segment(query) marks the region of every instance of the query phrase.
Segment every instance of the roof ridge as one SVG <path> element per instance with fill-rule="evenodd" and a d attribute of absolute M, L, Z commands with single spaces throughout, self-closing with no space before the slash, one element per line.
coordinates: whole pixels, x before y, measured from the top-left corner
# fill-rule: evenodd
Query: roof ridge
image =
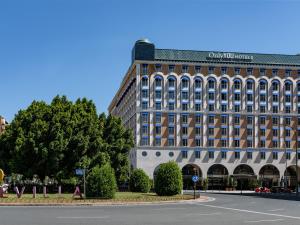
<path fill-rule="evenodd" d="M 166 49 L 162 48 L 155 48 L 155 50 L 160 50 L 177 51 L 182 51 L 197 52 L 201 53 L 208 52 L 206 53 L 213 52 L 230 53 L 247 54 L 264 55 L 266 55 L 271 56 L 269 55 L 278 56 L 292 56 L 296 57 L 295 56 L 300 58 L 300 55 L 298 54 L 293 54 L 295 55 L 290 54 L 286 54 L 272 53 L 261 53 L 241 52 L 225 51 L 221 51 L 213 50 L 209 51 L 205 50 L 195 50 L 179 49 L 170 49 L 164 48 Z"/>

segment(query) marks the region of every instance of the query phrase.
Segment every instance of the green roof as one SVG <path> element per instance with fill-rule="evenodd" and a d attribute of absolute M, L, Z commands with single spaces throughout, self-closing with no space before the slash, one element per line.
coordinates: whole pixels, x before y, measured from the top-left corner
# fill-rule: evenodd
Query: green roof
<path fill-rule="evenodd" d="M 155 57 L 154 55 L 155 60 L 164 61 L 170 61 L 193 62 L 221 62 L 239 64 L 243 63 L 252 64 L 266 64 L 279 65 L 300 66 L 300 55 L 295 55 L 273 54 L 268 54 L 246 53 L 227 52 L 207 51 L 182 50 L 169 49 L 155 49 Z M 242 59 L 234 60 L 226 58 L 221 59 L 216 57 L 209 57 L 213 53 L 220 55 L 227 54 L 236 55 L 236 57 L 248 57 L 252 59 L 244 60 Z"/>

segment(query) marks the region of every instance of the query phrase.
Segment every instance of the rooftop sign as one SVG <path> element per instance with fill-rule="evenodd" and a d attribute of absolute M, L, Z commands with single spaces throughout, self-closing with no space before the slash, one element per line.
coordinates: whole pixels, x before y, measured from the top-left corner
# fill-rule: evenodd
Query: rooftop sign
<path fill-rule="evenodd" d="M 207 57 L 208 60 L 212 60 L 227 61 L 252 61 L 254 56 L 245 54 L 227 53 L 223 53 L 217 52 L 219 53 L 214 52 L 210 52 Z"/>

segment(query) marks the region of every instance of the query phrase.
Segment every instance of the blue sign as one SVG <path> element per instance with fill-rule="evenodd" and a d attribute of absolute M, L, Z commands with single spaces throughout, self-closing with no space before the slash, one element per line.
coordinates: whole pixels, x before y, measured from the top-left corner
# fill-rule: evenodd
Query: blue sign
<path fill-rule="evenodd" d="M 83 169 L 76 169 L 75 172 L 76 175 L 83 176 L 84 172 Z"/>
<path fill-rule="evenodd" d="M 192 180 L 195 184 L 198 180 L 199 182 L 199 177 L 195 175 L 192 177 Z"/>

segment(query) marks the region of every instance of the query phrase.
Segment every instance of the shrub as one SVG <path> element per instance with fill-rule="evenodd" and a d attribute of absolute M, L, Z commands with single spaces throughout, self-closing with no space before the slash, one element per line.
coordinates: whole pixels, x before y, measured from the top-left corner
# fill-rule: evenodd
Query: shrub
<path fill-rule="evenodd" d="M 90 197 L 110 198 L 114 198 L 117 189 L 116 180 L 115 176 L 114 171 L 109 164 L 106 164 L 101 167 L 97 166 L 94 167 L 87 177 L 87 196 Z"/>
<path fill-rule="evenodd" d="M 155 186 L 154 184 L 155 192 L 160 196 L 170 196 L 178 194 L 180 194 L 183 187 L 182 174 L 180 169 L 176 163 L 174 162 L 170 162 L 162 164 L 161 164 L 157 172 L 155 179 Z"/>
<path fill-rule="evenodd" d="M 150 189 L 150 181 L 148 175 L 141 169 L 136 169 L 132 171 L 130 178 L 130 182 L 129 187 L 130 185 L 130 191 L 135 192 L 137 192 L 148 193 Z"/>

